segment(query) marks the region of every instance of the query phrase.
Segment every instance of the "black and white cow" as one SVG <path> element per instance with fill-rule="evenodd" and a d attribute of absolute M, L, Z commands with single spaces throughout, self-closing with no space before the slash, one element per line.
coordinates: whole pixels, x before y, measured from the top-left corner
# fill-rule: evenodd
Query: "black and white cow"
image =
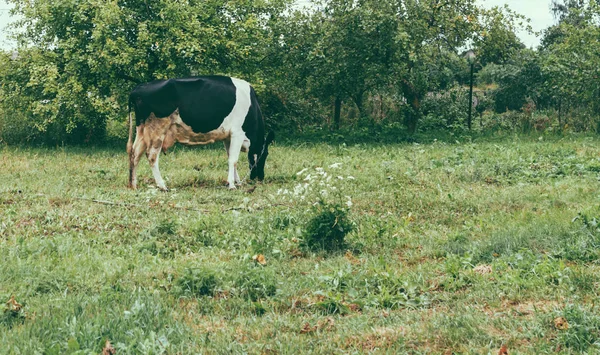
<path fill-rule="evenodd" d="M 201 76 L 181 79 L 158 80 L 138 85 L 129 95 L 129 138 L 127 146 L 130 162 L 129 187 L 136 189 L 137 183 L 136 168 L 142 154 L 146 152 L 157 186 L 162 190 L 168 190 L 161 176 L 158 165 L 159 153 L 169 148 L 176 142 L 189 145 L 199 145 L 212 143 L 216 141 L 224 141 L 228 156 L 228 184 L 231 189 L 241 182 L 236 168 L 240 151 L 248 153 L 251 179 L 263 180 L 265 163 L 268 153 L 268 145 L 273 141 L 273 131 L 265 138 L 264 122 L 255 91 L 248 82 L 234 78 L 222 76 Z M 136 138 L 132 145 L 133 124 L 131 114 L 132 106 L 135 112 Z"/>

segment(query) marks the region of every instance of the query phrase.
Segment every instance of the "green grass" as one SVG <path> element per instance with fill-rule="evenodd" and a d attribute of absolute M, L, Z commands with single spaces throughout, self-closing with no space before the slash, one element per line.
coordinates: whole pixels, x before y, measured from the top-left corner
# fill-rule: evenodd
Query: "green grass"
<path fill-rule="evenodd" d="M 467 142 L 442 142 L 387 144 L 275 144 L 270 152 L 264 184 L 247 183 L 234 192 L 225 189 L 226 160 L 223 148 L 177 149 L 160 159 L 161 170 L 172 192 L 156 191 L 147 161 L 141 163 L 138 191 L 126 190 L 128 168 L 125 149 L 95 148 L 0 148 L 0 304 L 14 296 L 22 308 L 0 311 L 0 354 L 99 354 L 108 339 L 120 354 L 267 353 L 319 353 L 496 354 L 504 343 L 511 354 L 592 353 L 600 352 L 600 232 L 596 218 L 600 218 L 600 140 L 588 137 L 570 136 L 537 138 L 523 137 L 474 139 Z M 306 246 L 308 236 L 327 237 L 330 221 L 344 230 L 336 234 L 336 246 L 327 252 Z M 563 316 L 569 327 L 558 330 L 553 321 Z M 265 256 L 265 265 L 255 262 L 257 254 Z M 246 162 L 240 162 L 242 177 L 247 173 Z M 305 186 L 305 176 L 318 177 Z M 331 179 L 319 173 L 321 166 Z"/>

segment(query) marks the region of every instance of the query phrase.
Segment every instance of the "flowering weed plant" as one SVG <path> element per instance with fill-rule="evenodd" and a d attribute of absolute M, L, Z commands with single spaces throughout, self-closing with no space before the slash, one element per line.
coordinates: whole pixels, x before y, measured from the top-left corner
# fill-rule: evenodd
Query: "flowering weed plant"
<path fill-rule="evenodd" d="M 313 170 L 307 168 L 300 171 L 296 174 L 302 179 L 291 191 L 282 188 L 277 193 L 285 199 L 300 203 L 305 203 L 309 205 L 308 212 L 310 216 L 303 230 L 301 245 L 305 250 L 333 252 L 346 248 L 345 236 L 354 229 L 354 225 L 349 216 L 352 205 L 351 197 L 343 194 L 340 186 L 343 181 L 353 180 L 353 176 L 337 176 L 326 172 L 324 168 L 318 167 Z M 331 170 L 339 168 L 340 163 L 330 165 Z"/>

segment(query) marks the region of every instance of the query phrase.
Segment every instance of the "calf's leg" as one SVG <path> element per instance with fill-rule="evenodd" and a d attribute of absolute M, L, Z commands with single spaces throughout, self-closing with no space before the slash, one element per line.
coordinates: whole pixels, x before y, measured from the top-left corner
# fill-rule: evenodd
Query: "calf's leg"
<path fill-rule="evenodd" d="M 147 155 L 154 178 L 158 188 L 163 191 L 168 191 L 164 181 L 160 173 L 159 166 L 159 159 L 161 150 L 163 145 L 163 141 L 161 139 L 157 139 L 152 141 L 147 152 Z"/>

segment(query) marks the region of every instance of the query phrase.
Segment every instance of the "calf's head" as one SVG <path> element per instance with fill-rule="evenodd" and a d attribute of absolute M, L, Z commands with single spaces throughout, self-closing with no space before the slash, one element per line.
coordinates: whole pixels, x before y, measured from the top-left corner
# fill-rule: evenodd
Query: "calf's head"
<path fill-rule="evenodd" d="M 268 154 L 268 148 L 269 144 L 273 141 L 274 137 L 274 131 L 270 131 L 265 140 L 262 148 L 258 155 L 250 154 L 248 156 L 249 162 L 249 166 L 251 170 L 250 177 L 252 180 L 257 178 L 262 181 L 264 178 L 264 169 L 266 161 Z M 258 158 L 258 161 L 254 160 Z"/>

